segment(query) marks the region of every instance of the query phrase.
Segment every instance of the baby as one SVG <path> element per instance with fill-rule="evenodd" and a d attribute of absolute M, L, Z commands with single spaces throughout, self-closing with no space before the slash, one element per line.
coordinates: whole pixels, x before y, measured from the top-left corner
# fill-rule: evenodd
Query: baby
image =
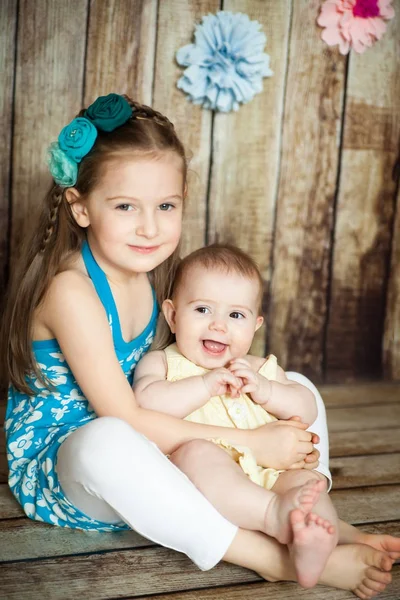
<path fill-rule="evenodd" d="M 164 301 L 162 310 L 176 342 L 163 350 L 150 352 L 139 363 L 135 372 L 134 390 L 138 403 L 144 407 L 182 417 L 187 420 L 229 428 L 254 428 L 277 419 L 289 419 L 295 415 L 310 424 L 318 417 L 314 394 L 306 387 L 289 380 L 273 355 L 265 359 L 248 354 L 255 332 L 262 326 L 263 318 L 260 314 L 262 294 L 262 279 L 257 266 L 252 259 L 236 247 L 213 245 L 193 252 L 179 264 L 171 298 Z M 226 438 L 211 440 L 221 448 L 226 460 L 226 469 L 232 475 L 227 477 L 218 499 L 209 498 L 225 516 L 233 520 L 232 504 L 236 504 L 238 514 L 237 525 L 259 530 L 290 546 L 299 582 L 306 587 L 315 585 L 337 540 L 338 518 L 326 491 L 326 478 L 316 471 L 297 469 L 282 471 L 258 465 L 250 449 L 230 443 L 228 429 Z M 207 497 L 207 482 L 214 477 L 206 464 L 193 481 Z"/>

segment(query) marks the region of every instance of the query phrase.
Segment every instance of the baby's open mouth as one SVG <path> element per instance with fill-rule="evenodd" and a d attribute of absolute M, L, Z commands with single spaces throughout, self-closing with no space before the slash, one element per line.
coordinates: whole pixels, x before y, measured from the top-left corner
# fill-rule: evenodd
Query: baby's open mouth
<path fill-rule="evenodd" d="M 203 345 L 204 347 L 209 353 L 214 354 L 222 354 L 225 350 L 227 347 L 227 345 L 217 341 L 211 340 L 205 339 L 207 340 L 203 340 Z"/>

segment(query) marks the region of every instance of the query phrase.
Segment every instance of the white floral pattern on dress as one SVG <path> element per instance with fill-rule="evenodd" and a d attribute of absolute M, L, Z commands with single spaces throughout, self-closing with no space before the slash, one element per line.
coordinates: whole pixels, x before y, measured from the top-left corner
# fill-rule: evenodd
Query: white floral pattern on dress
<path fill-rule="evenodd" d="M 79 427 L 96 418 L 96 414 L 80 389 L 56 341 L 52 340 L 48 345 L 34 347 L 34 355 L 44 377 L 49 380 L 54 389 L 50 391 L 37 378 L 34 374 L 27 378 L 28 385 L 38 392 L 30 396 L 21 392 L 10 386 L 9 390 L 5 426 L 7 442 L 7 455 L 9 467 L 9 487 L 29 518 L 65 527 L 78 528 L 90 531 L 115 531 L 129 528 L 125 523 L 109 524 L 100 522 L 85 515 L 72 505 L 64 495 L 59 483 L 55 468 L 57 452 L 62 442 Z M 157 315 L 154 314 L 146 330 L 145 340 L 141 335 L 134 344 L 130 343 L 124 351 L 116 350 L 117 356 L 125 375 L 131 384 L 134 369 L 139 359 L 149 348 L 155 332 Z M 112 314 L 108 314 L 111 330 L 113 323 Z"/>
<path fill-rule="evenodd" d="M 242 421 L 246 419 L 248 415 L 248 410 L 246 406 L 242 403 L 238 401 L 232 401 L 229 406 L 228 413 L 234 423 Z"/>

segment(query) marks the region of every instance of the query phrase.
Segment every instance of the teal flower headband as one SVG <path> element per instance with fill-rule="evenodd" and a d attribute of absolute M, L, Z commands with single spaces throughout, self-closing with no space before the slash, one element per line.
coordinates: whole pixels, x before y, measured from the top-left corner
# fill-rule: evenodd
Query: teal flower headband
<path fill-rule="evenodd" d="M 106 96 L 101 96 L 85 111 L 84 116 L 73 119 L 67 126 L 62 129 L 57 142 L 52 143 L 48 150 L 48 164 L 50 172 L 56 183 L 64 187 L 71 187 L 77 182 L 78 165 L 81 161 L 91 150 L 97 137 L 97 130 L 110 132 L 124 124 L 132 115 L 132 108 L 126 99 L 120 95 L 112 93 Z"/>

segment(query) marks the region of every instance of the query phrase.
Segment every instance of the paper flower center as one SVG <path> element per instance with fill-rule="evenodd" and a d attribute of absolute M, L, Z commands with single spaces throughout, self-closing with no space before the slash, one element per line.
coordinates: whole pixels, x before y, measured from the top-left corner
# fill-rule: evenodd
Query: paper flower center
<path fill-rule="evenodd" d="M 235 72 L 235 56 L 231 54 L 231 52 L 228 44 L 225 42 L 214 51 L 213 55 L 212 66 L 217 70 L 221 69 L 225 72 Z"/>
<path fill-rule="evenodd" d="M 380 13 L 378 4 L 378 0 L 356 0 L 356 4 L 353 8 L 353 15 L 356 17 L 366 18 L 379 16 Z"/>

